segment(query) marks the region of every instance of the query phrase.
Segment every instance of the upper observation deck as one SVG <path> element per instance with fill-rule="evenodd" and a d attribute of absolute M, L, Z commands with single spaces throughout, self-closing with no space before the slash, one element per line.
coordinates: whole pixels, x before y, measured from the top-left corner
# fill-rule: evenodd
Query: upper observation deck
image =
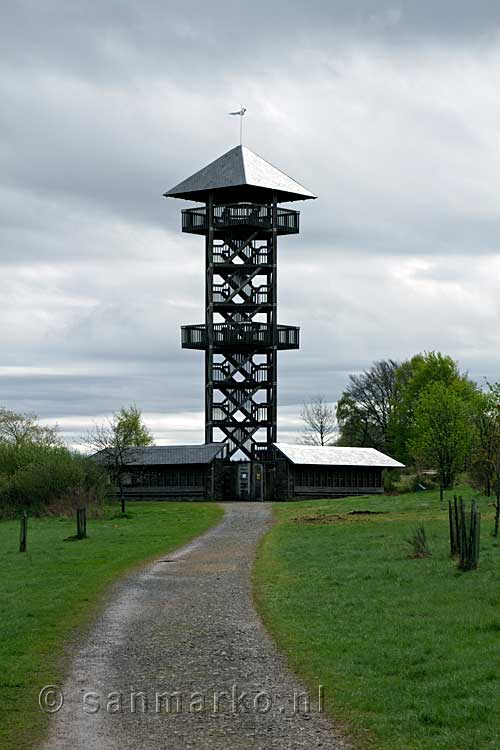
<path fill-rule="evenodd" d="M 273 228 L 273 211 L 270 205 L 251 203 L 237 203 L 239 204 L 214 205 L 213 228 L 216 237 L 220 234 L 221 236 L 229 231 L 240 232 L 257 232 L 259 236 L 266 237 Z M 209 228 L 208 223 L 208 214 L 206 206 L 182 210 L 182 231 L 197 234 L 206 234 Z M 297 234 L 299 230 L 299 219 L 300 215 L 298 211 L 277 207 L 276 212 L 276 227 L 278 235 Z"/>

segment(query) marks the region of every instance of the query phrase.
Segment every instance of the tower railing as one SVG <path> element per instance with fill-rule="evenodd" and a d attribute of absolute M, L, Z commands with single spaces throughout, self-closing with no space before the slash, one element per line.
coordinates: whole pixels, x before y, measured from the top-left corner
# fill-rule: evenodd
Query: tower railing
<path fill-rule="evenodd" d="M 213 284 L 213 299 L 214 303 L 219 304 L 229 303 L 234 304 L 269 304 L 272 298 L 272 289 L 270 285 L 266 285 L 254 286 L 250 284 L 246 284 L 242 290 L 236 291 L 227 283 L 223 284 Z"/>
<path fill-rule="evenodd" d="M 240 323 L 218 323 L 213 325 L 213 347 L 218 348 L 235 347 L 239 348 L 256 347 L 270 347 L 274 346 L 273 335 L 273 326 L 268 323 L 242 322 Z M 206 349 L 209 345 L 208 329 L 204 324 L 183 326 L 181 332 L 182 347 L 192 349 Z M 299 348 L 299 328 L 294 326 L 278 325 L 276 347 L 281 350 Z"/>
<path fill-rule="evenodd" d="M 232 230 L 253 228 L 257 230 L 272 230 L 272 207 L 268 205 L 249 203 L 247 204 L 238 204 L 218 205 L 214 206 L 214 230 Z M 206 206 L 182 210 L 182 231 L 190 233 L 205 233 L 208 229 L 208 223 Z M 278 234 L 294 234 L 299 232 L 299 211 L 277 207 L 277 228 Z"/>
<path fill-rule="evenodd" d="M 230 383 L 233 388 L 241 387 L 243 389 L 267 382 L 268 376 L 268 367 L 265 365 L 256 365 L 251 362 L 248 366 L 248 370 L 244 370 L 233 368 L 226 364 L 214 364 L 213 369 L 213 376 L 214 382 L 222 383 L 223 382 Z M 237 378 L 233 377 L 240 374 L 243 377 Z"/>
<path fill-rule="evenodd" d="M 263 266 L 272 263 L 271 253 L 269 248 L 266 244 L 260 247 L 255 247 L 251 244 L 241 248 L 233 248 L 223 243 L 214 245 L 213 250 L 213 260 L 214 264 L 229 264 L 234 265 L 245 264 Z"/>
<path fill-rule="evenodd" d="M 214 424 L 219 422 L 224 423 L 232 422 L 237 427 L 243 423 L 236 418 L 239 409 L 235 406 L 229 408 L 225 405 L 214 404 L 212 408 L 212 421 Z M 269 419 L 269 411 L 270 405 L 249 405 L 246 416 L 254 423 L 267 423 Z"/>

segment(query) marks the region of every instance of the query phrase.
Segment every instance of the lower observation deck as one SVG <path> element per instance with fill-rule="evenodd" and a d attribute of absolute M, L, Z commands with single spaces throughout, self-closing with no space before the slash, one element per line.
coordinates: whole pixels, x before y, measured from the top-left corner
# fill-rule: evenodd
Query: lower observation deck
<path fill-rule="evenodd" d="M 273 328 L 271 324 L 265 323 L 218 323 L 213 325 L 213 346 L 217 349 L 238 349 L 269 348 L 273 347 Z M 208 342 L 207 327 L 203 324 L 185 326 L 181 327 L 182 343 L 182 348 L 203 350 L 208 348 Z M 278 324 L 276 345 L 278 350 L 290 350 L 299 348 L 299 336 L 300 328 Z"/>
<path fill-rule="evenodd" d="M 221 232 L 247 230 L 268 233 L 272 228 L 272 206 L 266 205 L 249 203 L 245 204 L 218 205 L 214 206 L 214 233 Z M 204 234 L 208 231 L 207 207 L 198 208 L 186 209 L 182 211 L 182 232 L 198 234 Z M 277 207 L 277 231 L 278 235 L 299 233 L 299 211 Z"/>

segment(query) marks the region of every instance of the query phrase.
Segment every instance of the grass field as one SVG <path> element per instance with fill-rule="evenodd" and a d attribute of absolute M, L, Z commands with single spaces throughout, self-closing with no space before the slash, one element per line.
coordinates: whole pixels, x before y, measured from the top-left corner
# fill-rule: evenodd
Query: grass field
<path fill-rule="evenodd" d="M 169 551 L 204 531 L 221 517 L 222 510 L 214 504 L 188 503 L 135 502 L 129 505 L 129 518 L 115 517 L 116 509 L 110 510 L 107 518 L 88 521 L 88 539 L 79 541 L 62 541 L 75 532 L 75 522 L 67 519 L 29 519 L 28 553 L 18 553 L 19 522 L 0 522 L 0 747 L 5 750 L 35 747 L 46 726 L 46 718 L 38 706 L 38 692 L 45 684 L 60 683 L 64 673 L 64 642 L 77 627 L 89 621 L 99 604 L 100 596 L 107 585 L 125 570 L 146 559 Z"/>
<path fill-rule="evenodd" d="M 328 710 L 343 723 L 355 747 L 391 750 L 491 750 L 500 746 L 500 545 L 491 535 L 494 514 L 486 499 L 481 497 L 482 534 L 479 570 L 460 574 L 449 556 L 447 508 L 440 508 L 438 494 L 428 492 L 400 496 L 311 501 L 274 506 L 278 521 L 262 542 L 254 571 L 254 588 L 258 609 L 291 664 L 312 687 L 323 683 Z M 426 559 L 409 559 L 405 540 L 422 521 L 428 533 L 432 556 Z M 382 511 L 378 516 L 346 515 L 352 509 Z M 461 489 L 464 498 L 474 496 L 471 490 Z"/>

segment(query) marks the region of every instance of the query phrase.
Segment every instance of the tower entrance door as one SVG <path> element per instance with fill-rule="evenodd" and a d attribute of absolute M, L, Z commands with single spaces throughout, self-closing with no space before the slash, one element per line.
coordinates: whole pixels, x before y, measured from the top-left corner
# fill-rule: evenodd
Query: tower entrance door
<path fill-rule="evenodd" d="M 262 501 L 264 498 L 264 479 L 263 464 L 252 462 L 242 462 L 236 464 L 236 491 L 238 500 L 247 501 Z"/>
<path fill-rule="evenodd" d="M 259 463 L 252 463 L 252 471 L 253 499 L 257 501 L 264 501 L 264 482 L 263 465 Z"/>
<path fill-rule="evenodd" d="M 237 468 L 237 492 L 239 500 L 250 500 L 251 486 L 251 463 L 240 463 Z"/>

